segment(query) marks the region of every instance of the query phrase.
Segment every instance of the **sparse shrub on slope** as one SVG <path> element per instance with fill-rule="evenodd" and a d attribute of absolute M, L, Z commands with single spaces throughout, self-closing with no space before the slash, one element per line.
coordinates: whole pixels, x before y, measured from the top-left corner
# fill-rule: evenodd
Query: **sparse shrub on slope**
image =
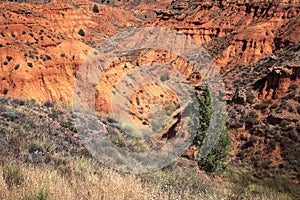
<path fill-rule="evenodd" d="M 8 92 L 8 89 L 6 88 L 4 88 L 3 93 L 5 96 Z"/>
<path fill-rule="evenodd" d="M 50 195 L 48 191 L 48 190 L 42 188 L 35 193 L 24 195 L 24 196 L 19 199 L 21 200 L 51 200 Z"/>
<path fill-rule="evenodd" d="M 93 12 L 98 13 L 99 13 L 99 9 L 97 5 L 94 5 L 93 10 Z"/>
<path fill-rule="evenodd" d="M 80 29 L 78 33 L 80 35 L 83 37 L 85 36 L 85 33 L 83 29 Z"/>
<path fill-rule="evenodd" d="M 24 181 L 24 176 L 21 170 L 18 166 L 12 165 L 8 165 L 3 168 L 3 178 L 5 181 L 8 187 L 8 188 L 12 188 L 13 186 L 17 186 L 21 185 Z"/>

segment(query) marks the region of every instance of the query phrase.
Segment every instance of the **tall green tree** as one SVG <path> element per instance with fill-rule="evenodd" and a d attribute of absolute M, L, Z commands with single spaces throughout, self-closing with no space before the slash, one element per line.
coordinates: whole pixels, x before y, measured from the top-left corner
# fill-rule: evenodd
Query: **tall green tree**
<path fill-rule="evenodd" d="M 227 165 L 226 162 L 229 154 L 230 148 L 231 139 L 226 128 L 225 120 L 218 122 L 224 127 L 216 131 L 221 131 L 221 133 L 218 133 L 218 140 L 209 153 L 204 157 L 198 158 L 198 164 L 200 168 L 208 172 L 213 173 L 221 174 L 225 170 Z M 211 106 L 221 106 L 218 102 L 217 98 L 212 98 L 211 93 L 209 87 L 205 87 L 202 94 L 198 96 L 199 110 L 200 114 L 199 119 L 199 128 L 194 142 L 199 149 L 202 146 L 208 131 L 212 115 L 213 110 Z M 214 109 L 214 111 L 217 110 L 219 109 Z"/>

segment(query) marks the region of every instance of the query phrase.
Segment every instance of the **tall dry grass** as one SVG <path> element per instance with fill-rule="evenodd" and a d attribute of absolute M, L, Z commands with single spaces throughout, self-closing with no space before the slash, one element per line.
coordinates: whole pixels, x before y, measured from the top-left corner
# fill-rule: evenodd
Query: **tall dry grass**
<path fill-rule="evenodd" d="M 134 200 L 169 199 L 217 199 L 270 199 L 274 200 L 278 199 L 287 199 L 288 195 L 279 194 L 273 191 L 262 189 L 256 194 L 250 191 L 243 192 L 237 191 L 227 184 L 216 184 L 192 174 L 183 174 L 177 171 L 170 171 L 166 172 L 162 171 L 140 176 L 136 176 L 128 174 L 122 174 L 100 166 L 92 160 L 81 158 L 73 161 L 69 166 L 67 173 L 58 169 L 54 169 L 50 166 L 46 165 L 36 165 L 9 163 L 9 162 L 0 167 L 0 199 L 45 200 L 55 199 L 74 200 L 78 199 L 97 200 L 101 199 L 108 200 L 130 199 Z M 21 183 L 8 188 L 7 179 L 7 168 L 13 169 L 9 174 L 10 182 L 17 178 L 16 184 L 21 172 Z"/>

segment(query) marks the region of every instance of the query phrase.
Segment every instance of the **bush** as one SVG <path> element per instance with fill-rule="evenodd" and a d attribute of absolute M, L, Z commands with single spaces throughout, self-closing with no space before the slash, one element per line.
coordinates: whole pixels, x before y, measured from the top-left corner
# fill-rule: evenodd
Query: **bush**
<path fill-rule="evenodd" d="M 18 65 L 15 65 L 14 69 L 16 70 L 19 69 L 20 65 L 21 64 L 16 64 Z"/>
<path fill-rule="evenodd" d="M 270 108 L 271 109 L 275 109 L 279 106 L 277 105 L 279 104 L 275 103 L 271 105 Z"/>
<path fill-rule="evenodd" d="M 9 62 L 13 59 L 12 58 L 11 56 L 6 56 L 7 61 Z"/>
<path fill-rule="evenodd" d="M 294 92 L 290 92 L 292 93 L 288 93 L 285 97 L 284 95 L 283 99 L 288 100 L 289 99 L 293 99 L 295 97 L 296 93 Z"/>
<path fill-rule="evenodd" d="M 300 106 L 297 106 L 297 111 L 299 115 L 300 113 Z"/>
<path fill-rule="evenodd" d="M 8 89 L 6 88 L 4 88 L 3 93 L 5 96 L 8 92 Z"/>
<path fill-rule="evenodd" d="M 250 111 L 252 112 L 249 112 L 248 117 L 251 118 L 258 118 L 258 114 L 254 111 Z"/>
<path fill-rule="evenodd" d="M 9 188 L 14 187 L 12 186 L 17 186 L 21 185 L 24 181 L 24 176 L 20 168 L 14 165 L 7 165 L 9 166 L 5 166 L 3 170 L 3 177 L 5 181 Z"/>
<path fill-rule="evenodd" d="M 248 103 L 253 104 L 254 102 L 255 97 L 253 93 L 252 92 L 248 92 L 250 93 L 247 93 L 246 100 Z"/>
<path fill-rule="evenodd" d="M 80 29 L 78 33 L 80 35 L 84 37 L 85 35 L 85 33 L 83 29 Z"/>
<path fill-rule="evenodd" d="M 93 10 L 93 12 L 98 13 L 99 13 L 99 9 L 97 5 L 94 5 Z"/>
<path fill-rule="evenodd" d="M 54 107 L 54 102 L 53 104 L 50 100 L 46 100 L 48 101 L 45 101 L 43 105 L 47 107 Z"/>
<path fill-rule="evenodd" d="M 257 110 L 264 110 L 268 108 L 269 104 L 264 102 L 260 104 L 257 104 L 253 107 Z"/>
<path fill-rule="evenodd" d="M 35 193 L 28 195 L 26 195 L 20 198 L 20 200 L 50 200 L 51 198 L 49 193 L 48 190 L 41 188 L 40 190 Z"/>
<path fill-rule="evenodd" d="M 298 86 L 297 84 L 293 84 L 289 86 L 288 90 L 295 90 L 299 87 Z"/>
<path fill-rule="evenodd" d="M 164 76 L 163 74 L 160 78 L 161 81 L 164 82 L 170 79 L 169 78 L 169 77 L 166 73 Z"/>
<path fill-rule="evenodd" d="M 27 63 L 28 66 L 32 68 L 33 66 L 33 64 L 29 62 L 30 63 Z"/>

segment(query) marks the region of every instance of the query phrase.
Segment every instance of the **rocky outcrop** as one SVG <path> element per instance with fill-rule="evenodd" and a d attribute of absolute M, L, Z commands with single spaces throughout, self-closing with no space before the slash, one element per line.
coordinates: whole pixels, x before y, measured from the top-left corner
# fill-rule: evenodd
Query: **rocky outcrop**
<path fill-rule="evenodd" d="M 300 76 L 299 53 L 300 43 L 291 45 L 282 51 L 278 51 L 269 57 L 264 58 L 253 64 L 245 66 L 240 66 L 224 73 L 227 90 L 237 91 L 230 93 L 228 108 L 228 127 L 232 135 L 234 146 L 232 154 L 236 159 L 253 166 L 256 170 L 257 176 L 264 177 L 263 173 L 267 169 L 269 174 L 284 174 L 291 179 L 299 181 L 299 168 L 294 166 L 299 160 L 299 151 L 296 150 L 300 140 L 299 134 L 300 112 Z"/>
<path fill-rule="evenodd" d="M 287 66 L 274 66 L 268 69 L 269 73 L 268 73 L 265 86 L 262 92 L 262 97 L 265 99 L 277 99 L 283 97 L 286 93 L 292 82 L 296 82 L 299 76 L 299 74 L 294 73 L 299 69 L 300 65 L 298 68 L 291 68 Z"/>
<path fill-rule="evenodd" d="M 281 49 L 291 43 L 294 43 L 300 40 L 299 16 L 300 8 L 298 0 L 294 2 L 274 1 L 271 2 L 259 1 L 203 1 L 199 2 L 185 1 L 173 1 L 168 10 L 157 12 L 158 17 L 152 24 L 165 26 L 176 30 L 191 36 L 201 44 L 205 46 L 215 57 L 215 61 L 220 68 L 234 66 L 238 64 L 242 64 L 246 65 L 257 61 L 261 58 L 271 54 L 276 50 Z"/>

